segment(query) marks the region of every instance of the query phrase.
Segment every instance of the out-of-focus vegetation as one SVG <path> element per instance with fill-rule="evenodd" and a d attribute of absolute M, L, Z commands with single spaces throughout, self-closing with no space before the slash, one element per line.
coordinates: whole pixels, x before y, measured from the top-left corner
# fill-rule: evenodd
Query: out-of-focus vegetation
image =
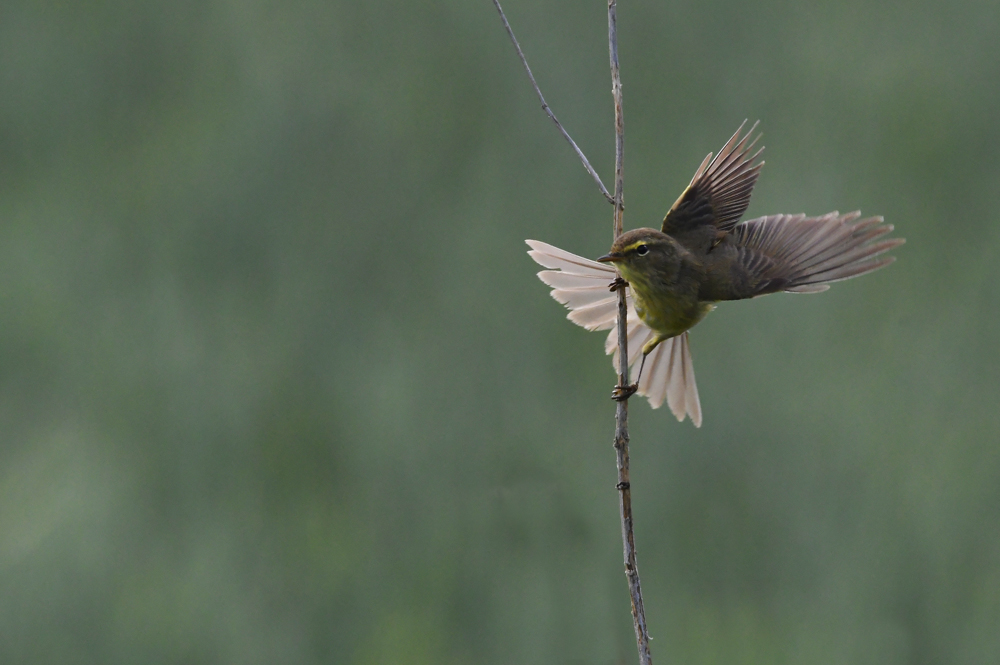
<path fill-rule="evenodd" d="M 635 659 L 614 489 L 612 373 L 600 336 L 576 329 L 538 281 L 522 239 L 539 238 L 588 256 L 607 251 L 612 211 L 539 107 L 490 2 L 33 2 L 10 0 L 0 13 L 0 657 L 4 663 L 619 663 Z M 1000 267 L 997 2 L 706 3 L 623 0 L 618 7 L 625 102 L 627 227 L 656 225 L 708 150 L 716 150 L 745 118 L 762 119 L 767 162 L 748 215 L 856 209 L 885 216 L 908 239 L 895 266 L 815 296 L 778 296 L 723 306 L 694 330 L 692 341 L 706 424 L 699 431 L 635 400 L 631 422 L 636 541 L 657 663 L 995 663 L 1000 661 Z M 614 160 L 605 2 L 508 0 L 506 9 L 549 102 L 609 184 Z"/>

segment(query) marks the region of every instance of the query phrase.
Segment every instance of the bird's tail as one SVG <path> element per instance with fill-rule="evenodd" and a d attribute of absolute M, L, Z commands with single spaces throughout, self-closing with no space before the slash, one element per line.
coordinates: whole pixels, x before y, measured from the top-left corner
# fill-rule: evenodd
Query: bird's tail
<path fill-rule="evenodd" d="M 656 346 L 646 359 L 638 385 L 638 394 L 646 396 L 653 409 L 658 408 L 666 401 L 671 411 L 680 422 L 688 415 L 697 428 L 702 425 L 702 414 L 690 350 L 688 331 L 680 335 L 667 339 Z M 655 334 L 637 318 L 634 309 L 630 309 L 627 323 L 631 376 L 634 380 L 642 362 L 642 348 Z M 606 353 L 613 354 L 614 368 L 619 371 L 619 352 L 616 325 L 606 339 L 605 346 Z"/>
<path fill-rule="evenodd" d="M 611 266 L 584 258 L 539 241 L 526 240 L 531 249 L 528 253 L 537 263 L 549 269 L 538 273 L 539 278 L 552 288 L 551 296 L 571 310 L 566 318 L 589 330 L 611 330 L 605 344 L 606 353 L 613 354 L 614 369 L 619 372 L 619 357 L 617 337 L 617 295 L 607 289 L 618 273 Z M 687 415 L 697 427 L 701 427 L 702 415 L 690 352 L 687 332 L 660 343 L 647 357 L 637 393 L 646 397 L 653 408 L 658 408 L 666 401 L 673 414 L 682 422 Z M 626 299 L 628 309 L 627 328 L 630 365 L 634 376 L 641 361 L 643 345 L 652 338 L 653 332 L 637 316 L 630 293 Z"/>

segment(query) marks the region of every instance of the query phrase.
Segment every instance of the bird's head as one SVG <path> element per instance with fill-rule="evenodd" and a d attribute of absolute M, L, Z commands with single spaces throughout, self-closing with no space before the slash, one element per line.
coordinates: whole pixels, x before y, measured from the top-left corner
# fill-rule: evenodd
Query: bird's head
<path fill-rule="evenodd" d="M 631 283 L 649 283 L 656 275 L 661 280 L 670 275 L 675 275 L 680 262 L 680 258 L 677 244 L 670 236 L 657 230 L 649 228 L 639 228 L 622 234 L 614 242 L 609 253 L 597 259 L 598 262 L 611 263 L 618 269 L 624 279 Z"/>

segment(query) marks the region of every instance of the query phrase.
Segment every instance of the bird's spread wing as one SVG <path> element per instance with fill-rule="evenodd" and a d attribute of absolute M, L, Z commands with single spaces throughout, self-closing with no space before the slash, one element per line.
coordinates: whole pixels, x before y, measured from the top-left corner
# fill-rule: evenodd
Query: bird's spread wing
<path fill-rule="evenodd" d="M 755 162 L 763 148 L 751 155 L 751 151 L 758 139 L 750 140 L 757 123 L 740 139 L 745 122 L 714 158 L 710 152 L 697 170 L 689 185 L 666 214 L 662 226 L 662 231 L 672 236 L 690 249 L 704 252 L 734 228 L 748 207 L 752 191 L 764 162 Z M 706 237 L 710 243 L 704 247 Z"/>
<path fill-rule="evenodd" d="M 892 225 L 884 224 L 882 217 L 860 218 L 860 211 L 842 215 L 832 212 L 819 217 L 807 217 L 803 215 L 775 215 L 749 220 L 733 229 L 733 239 L 737 247 L 737 263 L 746 279 L 744 298 L 781 291 L 801 293 L 821 292 L 829 288 L 828 283 L 851 278 L 875 270 L 895 261 L 895 256 L 879 256 L 906 241 L 900 238 L 878 239 L 894 230 Z"/>
<path fill-rule="evenodd" d="M 584 258 L 539 241 L 526 240 L 531 249 L 528 253 L 537 263 L 549 269 L 538 273 L 539 278 L 552 288 L 551 296 L 571 310 L 566 318 L 589 330 L 610 330 L 605 345 L 606 352 L 612 355 L 616 373 L 619 369 L 617 334 L 617 294 L 607 288 L 618 274 L 613 267 Z M 701 427 L 702 416 L 689 348 L 687 332 L 659 344 L 647 358 L 637 393 L 646 396 L 653 408 L 659 408 L 666 400 L 674 415 L 682 421 L 687 414 L 696 426 Z M 642 346 L 653 336 L 653 332 L 639 319 L 629 293 L 625 298 L 628 309 L 627 323 L 629 354 L 629 364 L 635 374 L 642 356 Z"/>

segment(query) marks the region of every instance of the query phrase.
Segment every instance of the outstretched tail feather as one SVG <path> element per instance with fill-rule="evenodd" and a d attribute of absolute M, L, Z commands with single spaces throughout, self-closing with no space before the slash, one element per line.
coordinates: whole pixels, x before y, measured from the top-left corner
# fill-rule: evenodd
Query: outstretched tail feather
<path fill-rule="evenodd" d="M 702 413 L 689 346 L 688 334 L 686 331 L 682 336 L 684 365 L 685 405 L 685 409 L 691 418 L 692 422 L 695 426 L 700 428 L 702 421 Z"/>
<path fill-rule="evenodd" d="M 604 330 L 613 327 L 617 319 L 617 302 L 613 300 L 611 303 L 601 301 L 590 306 L 572 310 L 566 317 L 571 321 L 589 330 Z"/>
<path fill-rule="evenodd" d="M 647 397 L 653 408 L 659 408 L 663 403 L 667 395 L 669 380 L 671 376 L 671 364 L 674 346 L 672 339 L 659 344 L 646 359 L 647 368 L 643 368 L 643 373 L 639 381 L 639 392 Z M 683 413 L 678 417 L 683 419 Z"/>
<path fill-rule="evenodd" d="M 573 254 L 539 241 L 527 240 L 527 244 L 533 249 L 527 253 L 537 262 L 550 270 L 538 272 L 539 278 L 553 289 L 550 295 L 569 309 L 568 319 L 590 330 L 611 329 L 605 344 L 606 353 L 611 354 L 615 370 L 619 372 L 619 355 L 617 333 L 617 295 L 607 288 L 618 273 L 611 267 Z M 700 428 L 702 417 L 686 333 L 660 343 L 647 357 L 637 393 L 646 397 L 653 408 L 658 408 L 666 401 L 674 415 L 682 422 L 687 415 Z M 630 367 L 633 381 L 642 358 L 642 348 L 655 334 L 638 318 L 630 293 L 626 299 L 628 309 L 627 328 Z"/>
<path fill-rule="evenodd" d="M 671 411 L 680 422 L 688 415 L 696 427 L 701 427 L 702 417 L 700 404 L 689 347 L 688 333 L 686 332 L 662 342 L 648 355 L 639 384 L 638 393 L 647 397 L 653 409 L 658 408 L 666 401 Z M 638 372 L 638 361 L 634 366 L 634 370 Z"/>
<path fill-rule="evenodd" d="M 532 249 L 527 253 L 538 263 L 552 270 L 539 271 L 538 276 L 546 284 L 553 287 L 552 297 L 570 309 L 568 319 L 590 330 L 604 330 L 613 326 L 617 315 L 617 296 L 608 290 L 608 286 L 617 274 L 614 268 L 573 254 L 543 242 L 528 239 L 527 243 Z"/>
<path fill-rule="evenodd" d="M 617 272 L 613 267 L 576 255 L 543 242 L 532 240 L 525 240 L 532 249 L 528 253 L 536 262 L 548 268 L 557 269 L 569 274 L 594 277 L 603 274 L 613 279 Z"/>

